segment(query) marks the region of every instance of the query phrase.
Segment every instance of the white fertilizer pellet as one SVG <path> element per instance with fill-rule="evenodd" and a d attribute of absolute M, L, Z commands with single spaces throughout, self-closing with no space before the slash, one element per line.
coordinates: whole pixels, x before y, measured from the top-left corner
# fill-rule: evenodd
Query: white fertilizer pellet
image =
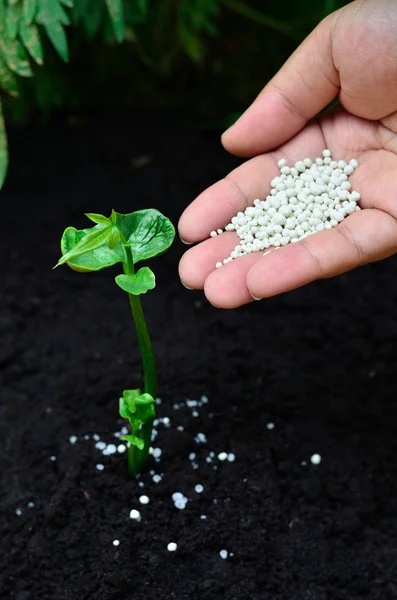
<path fill-rule="evenodd" d="M 222 452 L 218 454 L 218 458 L 220 461 L 224 461 L 227 460 L 228 456 L 229 455 L 225 452 Z"/>
<path fill-rule="evenodd" d="M 102 452 L 103 455 L 105 456 L 109 456 L 116 453 L 117 452 L 117 448 L 116 445 L 112 444 L 108 444 Z"/>
<path fill-rule="evenodd" d="M 266 426 L 268 430 L 273 430 L 275 426 L 274 423 L 270 422 L 269 421 Z"/>
<path fill-rule="evenodd" d="M 99 471 L 103 471 L 104 469 L 104 465 L 100 463 L 96 465 L 96 469 Z"/>
<path fill-rule="evenodd" d="M 162 450 L 159 448 L 154 448 L 152 452 L 153 457 L 156 459 L 156 458 L 160 458 L 161 454 L 162 454 Z"/>
<path fill-rule="evenodd" d="M 310 459 L 311 463 L 314 465 L 318 465 L 320 464 L 322 459 L 320 454 L 313 454 Z"/>
<path fill-rule="evenodd" d="M 175 552 L 177 549 L 177 544 L 174 542 L 169 542 L 167 546 L 167 550 L 170 552 Z"/>
<path fill-rule="evenodd" d="M 227 559 L 228 555 L 228 554 L 227 550 L 221 550 L 219 553 L 221 558 L 223 559 Z"/>
<path fill-rule="evenodd" d="M 126 447 L 124 444 L 121 444 L 117 446 L 117 452 L 121 454 L 125 452 L 127 448 Z"/>
<path fill-rule="evenodd" d="M 235 460 L 235 454 L 233 453 L 229 453 L 227 456 L 227 460 L 230 462 L 234 462 Z"/>
<path fill-rule="evenodd" d="M 120 545 L 120 541 L 116 539 L 116 540 L 113 541 L 113 546 L 118 547 Z"/>
<path fill-rule="evenodd" d="M 147 505 L 150 501 L 148 496 L 144 495 L 143 495 L 139 497 L 139 502 L 143 505 Z"/>
<path fill-rule="evenodd" d="M 270 193 L 265 200 L 256 199 L 244 212 L 238 212 L 225 227 L 225 231 L 234 231 L 240 239 L 228 258 L 218 262 L 214 265 L 218 268 L 242 256 L 265 250 L 264 256 L 270 252 L 266 250 L 271 247 L 277 249 L 290 243 L 295 243 L 312 234 L 333 228 L 354 212 L 361 210 L 357 203 L 360 199 L 360 194 L 352 190 L 348 178 L 360 164 L 353 158 L 348 165 L 345 161 L 333 161 L 330 150 L 325 149 L 322 157 L 313 160 L 307 158 L 296 163 L 294 167 L 289 167 L 285 159 L 279 160 L 280 175 L 272 179 Z M 211 231 L 210 237 L 216 237 L 222 230 Z"/>
<path fill-rule="evenodd" d="M 132 509 L 130 512 L 130 518 L 133 520 L 140 521 L 141 519 L 141 515 L 139 511 L 135 509 Z"/>
<path fill-rule="evenodd" d="M 153 475 L 152 479 L 154 483 L 158 483 L 160 482 L 162 478 L 159 474 L 154 474 L 156 475 Z"/>
<path fill-rule="evenodd" d="M 195 489 L 196 493 L 201 494 L 204 490 L 204 489 L 203 485 L 199 484 L 198 483 L 195 487 Z"/>
<path fill-rule="evenodd" d="M 17 516 L 21 516 L 22 514 L 22 510 L 19 508 L 17 508 L 15 512 Z"/>
<path fill-rule="evenodd" d="M 69 441 L 71 445 L 72 443 L 72 445 L 76 443 L 77 439 L 78 438 L 74 435 L 73 435 L 69 437 Z"/>
<path fill-rule="evenodd" d="M 53 463 L 54 462 L 56 461 L 56 456 L 51 456 L 50 459 Z"/>
<path fill-rule="evenodd" d="M 183 498 L 183 494 L 179 492 L 176 492 L 172 494 L 172 498 L 174 502 L 179 499 Z"/>
<path fill-rule="evenodd" d="M 183 510 L 186 506 L 188 500 L 183 494 L 179 492 L 176 492 L 172 494 L 172 499 L 174 503 L 174 506 L 180 510 Z"/>

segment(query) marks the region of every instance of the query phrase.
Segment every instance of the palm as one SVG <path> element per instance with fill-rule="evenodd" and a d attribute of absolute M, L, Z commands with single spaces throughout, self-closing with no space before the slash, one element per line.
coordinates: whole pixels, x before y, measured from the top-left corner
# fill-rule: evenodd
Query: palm
<path fill-rule="evenodd" d="M 199 196 L 186 211 L 181 219 L 180 230 L 183 238 L 192 242 L 201 242 L 187 252 L 182 259 L 180 267 L 181 278 L 189 288 L 203 289 L 211 303 L 222 308 L 236 307 L 251 301 L 257 288 L 261 297 L 266 297 L 292 289 L 318 278 L 331 276 L 343 272 L 361 264 L 390 256 L 397 250 L 397 149 L 397 139 L 392 130 L 394 123 L 362 120 L 341 109 L 307 126 L 291 140 L 276 151 L 259 155 L 245 163 Z M 238 241 L 235 233 L 227 233 L 215 238 L 207 239 L 211 230 L 224 227 L 237 212 L 242 210 L 256 198 L 262 198 L 268 194 L 270 181 L 278 172 L 277 161 L 284 156 L 290 164 L 307 156 L 315 159 L 325 147 L 330 148 L 335 159 L 358 159 L 360 166 L 351 178 L 352 186 L 361 193 L 361 207 L 366 210 L 351 215 L 335 229 L 311 236 L 299 244 L 290 245 L 265 257 L 261 253 L 245 256 L 215 271 L 216 262 L 228 256 Z"/>

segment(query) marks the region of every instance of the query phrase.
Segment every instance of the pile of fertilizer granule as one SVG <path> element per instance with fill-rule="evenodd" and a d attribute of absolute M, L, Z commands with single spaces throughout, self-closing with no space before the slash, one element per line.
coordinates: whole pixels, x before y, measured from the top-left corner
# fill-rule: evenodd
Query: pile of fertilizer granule
<path fill-rule="evenodd" d="M 280 175 L 271 180 L 271 191 L 265 200 L 256 199 L 244 212 L 239 212 L 223 230 L 212 231 L 210 236 L 215 237 L 226 231 L 235 231 L 240 240 L 228 258 L 216 264 L 217 268 L 239 257 L 255 252 L 266 250 L 271 247 L 278 247 L 297 242 L 312 234 L 335 227 L 349 215 L 361 209 L 357 203 L 360 199 L 360 193 L 352 190 L 349 178 L 360 164 L 354 158 L 348 163 L 342 160 L 336 161 L 332 159 L 331 152 L 326 148 L 321 158 L 317 158 L 313 161 L 309 158 L 299 161 L 292 167 L 288 166 L 285 159 L 279 160 Z"/>

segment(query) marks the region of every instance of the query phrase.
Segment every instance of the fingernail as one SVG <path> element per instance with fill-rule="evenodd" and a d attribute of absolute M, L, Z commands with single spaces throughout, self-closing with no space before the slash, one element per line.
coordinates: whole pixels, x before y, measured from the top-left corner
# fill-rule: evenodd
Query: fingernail
<path fill-rule="evenodd" d="M 184 287 L 188 290 L 191 291 L 194 289 L 192 288 L 191 288 L 186 285 L 185 285 L 183 281 L 181 281 L 181 283 L 183 286 Z"/>
<path fill-rule="evenodd" d="M 252 298 L 256 301 L 262 300 L 262 298 L 258 298 L 256 297 L 251 293 Z"/>
<path fill-rule="evenodd" d="M 183 244 L 187 245 L 191 245 L 195 242 L 188 242 L 183 239 L 180 236 L 180 240 Z"/>
<path fill-rule="evenodd" d="M 264 256 L 265 256 L 271 253 L 271 250 L 266 251 L 263 255 Z"/>

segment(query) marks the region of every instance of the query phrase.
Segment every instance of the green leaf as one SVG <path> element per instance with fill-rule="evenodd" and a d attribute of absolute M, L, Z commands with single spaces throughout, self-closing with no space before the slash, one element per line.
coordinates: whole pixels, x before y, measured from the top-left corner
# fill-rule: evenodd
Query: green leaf
<path fill-rule="evenodd" d="M 171 244 L 175 235 L 174 227 L 166 217 L 156 210 L 152 209 L 147 209 L 124 215 L 112 211 L 110 219 L 113 225 L 106 221 L 88 229 L 80 230 L 68 226 L 61 239 L 61 250 L 63 255 L 57 266 L 66 262 L 73 269 L 80 271 L 97 271 L 120 262 L 125 264 L 126 260 L 124 245 L 130 246 L 134 263 L 153 257 L 165 251 Z M 118 234 L 114 232 L 115 227 L 121 233 L 121 239 L 117 241 Z M 97 218 L 105 218 L 89 212 L 90 217 Z M 97 232 L 107 231 L 102 238 Z M 107 244 L 111 245 L 116 242 L 115 246 L 110 248 Z"/>
<path fill-rule="evenodd" d="M 7 138 L 1 101 L 0 103 L 0 188 L 2 187 L 7 173 L 8 165 L 8 149 Z"/>
<path fill-rule="evenodd" d="M 105 0 L 107 7 L 113 26 L 114 31 L 116 38 L 119 42 L 122 42 L 124 37 L 124 15 L 123 0 Z"/>
<path fill-rule="evenodd" d="M 88 230 L 86 234 L 67 252 L 61 257 L 56 266 L 63 264 L 100 248 L 105 244 L 107 244 L 111 231 L 111 225 L 104 226 L 102 225 L 98 225 L 93 228 Z"/>
<path fill-rule="evenodd" d="M 6 91 L 10 95 L 16 98 L 19 94 L 19 92 L 17 80 L 15 76 L 4 61 L 0 54 L 0 87 Z"/>
<path fill-rule="evenodd" d="M 68 266 L 75 271 L 86 272 L 98 271 L 124 261 L 125 257 L 125 251 L 120 243 L 112 251 L 105 243 L 103 246 L 67 261 Z M 91 228 L 82 230 L 78 230 L 73 227 L 68 227 L 64 232 L 61 241 L 61 251 L 64 256 L 68 253 L 90 232 L 96 228 Z"/>
<path fill-rule="evenodd" d="M 120 403 L 123 400 L 130 414 L 133 414 L 135 411 L 135 404 L 136 400 L 141 394 L 141 393 L 140 389 L 135 389 L 133 390 L 125 390 L 123 391 L 123 395 L 120 399 Z"/>
<path fill-rule="evenodd" d="M 23 4 L 22 13 L 24 22 L 28 25 L 32 22 L 36 14 L 38 4 L 37 0 L 23 0 Z"/>
<path fill-rule="evenodd" d="M 85 216 L 93 222 L 97 224 L 103 224 L 108 225 L 111 221 L 111 220 L 103 215 L 95 213 L 85 213 Z"/>
<path fill-rule="evenodd" d="M 123 438 L 139 448 L 141 451 L 144 447 L 144 440 L 138 436 L 141 426 L 155 418 L 155 399 L 148 393 L 141 394 L 139 389 L 133 390 L 124 390 L 123 395 L 119 400 L 119 412 L 121 417 L 127 419 L 130 423 L 132 433 Z"/>
<path fill-rule="evenodd" d="M 79 2 L 74 5 L 72 13 L 75 22 L 81 22 L 87 36 L 90 40 L 98 33 L 105 11 L 105 6 L 102 1 L 94 0 L 79 0 Z"/>
<path fill-rule="evenodd" d="M 111 235 L 110 236 L 108 242 L 108 248 L 112 250 L 119 243 L 121 236 L 121 234 L 117 227 L 112 227 Z"/>
<path fill-rule="evenodd" d="M 37 64 L 42 65 L 43 63 L 43 53 L 38 28 L 35 24 L 27 25 L 24 22 L 20 27 L 20 35 L 24 45 L 27 50 L 32 58 Z"/>
<path fill-rule="evenodd" d="M 155 287 L 155 276 L 149 267 L 140 268 L 137 273 L 133 275 L 118 275 L 115 279 L 118 286 L 123 290 L 134 295 L 140 295 Z"/>
<path fill-rule="evenodd" d="M 175 236 L 175 230 L 170 220 L 157 210 L 153 209 L 144 209 L 125 215 L 116 213 L 116 223 L 127 245 L 131 248 L 134 264 L 158 255 L 164 252 L 169 248 L 173 241 Z"/>
<path fill-rule="evenodd" d="M 21 6 L 16 4 L 12 5 L 9 5 L 6 10 L 5 19 L 5 27 L 7 34 L 11 39 L 15 39 L 18 33 L 18 30 L 21 17 Z"/>
<path fill-rule="evenodd" d="M 36 21 L 42 25 L 55 24 L 70 25 L 70 19 L 67 13 L 59 0 L 38 0 L 38 12 L 36 17 Z"/>
<path fill-rule="evenodd" d="M 57 23 L 46 23 L 44 26 L 48 37 L 52 43 L 56 51 L 61 58 L 64 62 L 68 62 L 69 58 L 68 46 L 67 39 L 64 29 L 61 24 Z"/>
<path fill-rule="evenodd" d="M 137 398 L 135 403 L 136 409 L 136 418 L 143 424 L 150 420 L 155 418 L 155 401 L 150 394 L 144 393 Z"/>
<path fill-rule="evenodd" d="M 10 70 L 23 77 L 28 77 L 32 76 L 32 70 L 25 51 L 21 43 L 17 40 L 11 40 L 3 34 L 0 29 L 0 52 Z"/>
<path fill-rule="evenodd" d="M 148 0 L 131 0 L 125 4 L 125 19 L 126 23 L 131 24 L 139 24 L 143 23 L 146 19 L 148 11 Z"/>
<path fill-rule="evenodd" d="M 144 440 L 132 434 L 130 434 L 123 436 L 122 439 L 137 447 L 141 451 L 144 447 Z"/>

